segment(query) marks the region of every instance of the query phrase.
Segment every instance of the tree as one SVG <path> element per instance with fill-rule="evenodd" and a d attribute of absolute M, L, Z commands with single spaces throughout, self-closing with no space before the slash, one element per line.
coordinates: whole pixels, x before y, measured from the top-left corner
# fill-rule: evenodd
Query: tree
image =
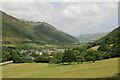
<path fill-rule="evenodd" d="M 12 55 L 13 63 L 23 63 L 24 61 L 24 59 L 25 58 L 21 57 L 17 54 L 18 52 L 14 50 L 12 50 Z"/>
<path fill-rule="evenodd" d="M 78 50 L 79 52 L 86 51 L 88 49 L 84 46 L 80 47 L 79 47 L 72 49 L 74 50 Z"/>
<path fill-rule="evenodd" d="M 59 63 L 56 58 L 51 58 L 48 64 L 58 64 Z"/>
<path fill-rule="evenodd" d="M 49 57 L 51 55 L 47 53 L 43 53 L 42 55 L 46 57 Z"/>
<path fill-rule="evenodd" d="M 33 53 L 29 56 L 37 57 L 39 55 L 34 52 L 31 52 Z"/>
<path fill-rule="evenodd" d="M 106 51 L 110 50 L 110 46 L 106 44 L 101 45 L 97 50 L 100 51 L 106 52 Z"/>
<path fill-rule="evenodd" d="M 112 52 L 108 51 L 110 52 L 106 52 L 105 57 L 105 59 L 108 59 L 112 57 Z"/>
<path fill-rule="evenodd" d="M 82 64 L 85 60 L 84 56 L 77 56 L 76 59 L 78 65 L 80 61 Z"/>
<path fill-rule="evenodd" d="M 71 62 L 75 62 L 76 60 L 76 58 L 73 52 L 73 50 L 65 50 L 64 54 L 63 55 L 62 63 L 67 62 L 69 64 L 71 64 Z"/>
<path fill-rule="evenodd" d="M 44 63 L 50 62 L 48 60 L 48 59 L 49 58 L 42 55 L 39 55 L 34 61 L 37 63 L 41 63 L 39 62 Z"/>
<path fill-rule="evenodd" d="M 3 63 L 5 61 L 10 61 L 11 60 L 11 56 L 9 52 L 7 51 L 2 51 L 2 55 L 3 61 L 2 59 Z"/>
<path fill-rule="evenodd" d="M 114 57 L 120 57 L 120 43 L 117 44 L 117 43 L 113 45 L 111 52 L 114 53 Z"/>
<path fill-rule="evenodd" d="M 76 56 L 80 56 L 80 54 L 79 50 L 73 50 L 74 55 Z"/>
<path fill-rule="evenodd" d="M 91 61 L 95 62 L 95 57 L 93 56 L 88 56 L 87 54 L 86 59 L 87 61 Z"/>
<path fill-rule="evenodd" d="M 92 45 L 93 43 L 92 42 L 88 42 L 88 43 L 89 44 L 85 45 L 88 50 L 90 48 L 94 46 Z"/>
<path fill-rule="evenodd" d="M 73 52 L 76 58 L 77 63 L 78 65 L 81 61 L 82 64 L 85 60 L 85 58 L 84 57 L 86 53 L 85 52 L 85 51 L 80 52 L 77 50 L 73 50 Z"/>
<path fill-rule="evenodd" d="M 108 37 L 107 39 L 106 37 L 105 43 L 112 44 L 113 42 L 113 37 Z"/>
<path fill-rule="evenodd" d="M 2 47 L 2 55 L 1 59 L 2 57 L 2 62 L 8 61 L 12 60 L 11 53 L 10 53 L 12 50 L 6 47 Z"/>
<path fill-rule="evenodd" d="M 88 50 L 86 56 L 85 57 L 87 61 L 91 61 L 96 62 L 94 61 L 99 60 L 103 59 L 103 58 L 100 52 L 95 50 Z"/>
<path fill-rule="evenodd" d="M 5 55 L 3 53 L 2 56 L 2 62 L 8 61 L 7 60 L 7 59 Z"/>
<path fill-rule="evenodd" d="M 56 52 L 58 53 L 54 53 L 52 58 L 49 63 L 51 64 L 52 63 L 56 64 L 60 64 L 62 60 L 63 56 L 63 52 Z"/>
<path fill-rule="evenodd" d="M 63 52 L 58 52 L 54 54 L 53 56 L 54 60 L 55 58 L 56 60 L 57 65 L 59 63 L 61 63 L 63 56 Z"/>

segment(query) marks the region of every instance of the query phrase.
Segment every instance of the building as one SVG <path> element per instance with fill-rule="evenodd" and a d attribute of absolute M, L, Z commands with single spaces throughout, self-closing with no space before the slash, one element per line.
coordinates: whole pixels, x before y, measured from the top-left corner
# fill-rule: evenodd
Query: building
<path fill-rule="evenodd" d="M 26 59 L 30 60 L 34 60 L 35 58 L 32 56 L 27 56 Z"/>

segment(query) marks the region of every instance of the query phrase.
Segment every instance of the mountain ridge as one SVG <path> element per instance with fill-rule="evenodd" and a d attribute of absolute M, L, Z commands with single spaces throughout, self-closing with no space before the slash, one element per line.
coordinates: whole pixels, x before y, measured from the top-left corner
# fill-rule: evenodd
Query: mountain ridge
<path fill-rule="evenodd" d="M 2 32 L 3 36 L 3 40 L 8 41 L 14 41 L 15 39 L 12 40 L 11 38 L 16 38 L 16 39 L 18 42 L 21 38 L 24 42 L 24 40 L 33 41 L 40 41 L 53 42 L 68 43 L 72 43 L 77 41 L 76 38 L 64 32 L 58 30 L 53 26 L 47 23 L 43 22 L 36 22 L 22 21 L 14 17 L 9 15 L 4 12 L 2 12 L 2 21 L 3 27 Z"/>

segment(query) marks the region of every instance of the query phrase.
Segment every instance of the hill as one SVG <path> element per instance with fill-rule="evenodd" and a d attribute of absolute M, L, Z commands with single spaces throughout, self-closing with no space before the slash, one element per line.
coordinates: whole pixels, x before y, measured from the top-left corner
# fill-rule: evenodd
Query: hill
<path fill-rule="evenodd" d="M 77 37 L 78 40 L 81 41 L 94 41 L 99 39 L 104 36 L 108 34 L 108 32 L 100 32 L 96 33 L 92 33 L 88 34 L 83 34 Z"/>
<path fill-rule="evenodd" d="M 119 41 L 120 36 L 119 38 L 120 32 L 120 27 L 119 27 L 115 29 L 111 32 L 105 36 L 94 42 L 96 44 L 105 44 L 103 43 L 113 44 L 118 43 L 120 40 Z"/>
<path fill-rule="evenodd" d="M 23 21 L 9 15 L 3 12 L 2 13 L 2 22 L 3 26 L 2 31 L 3 41 L 40 41 L 38 42 L 44 41 L 50 43 L 72 43 L 77 41 L 76 38 L 68 34 L 58 30 L 53 26 L 47 23 L 43 22 L 33 22 Z"/>

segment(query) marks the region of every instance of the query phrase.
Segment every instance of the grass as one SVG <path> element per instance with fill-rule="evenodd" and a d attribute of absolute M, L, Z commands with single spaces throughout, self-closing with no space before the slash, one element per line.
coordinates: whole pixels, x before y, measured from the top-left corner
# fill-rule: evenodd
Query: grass
<path fill-rule="evenodd" d="M 95 63 L 87 62 L 83 64 L 78 64 L 74 63 L 71 65 L 49 65 L 45 63 L 27 63 L 15 64 L 11 64 L 3 66 L 3 78 L 96 78 L 109 77 L 114 75 L 118 73 L 118 58 L 114 58 L 105 60 L 97 61 Z"/>
<path fill-rule="evenodd" d="M 100 47 L 99 46 L 95 46 L 89 49 L 96 50 Z"/>

